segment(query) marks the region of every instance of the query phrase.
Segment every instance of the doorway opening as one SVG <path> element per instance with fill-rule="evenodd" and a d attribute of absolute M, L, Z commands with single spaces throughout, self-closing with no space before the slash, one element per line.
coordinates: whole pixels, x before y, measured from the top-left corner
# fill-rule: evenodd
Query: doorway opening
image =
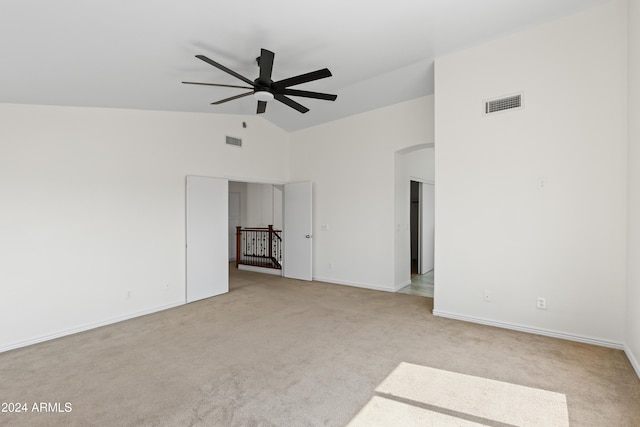
<path fill-rule="evenodd" d="M 411 271 L 412 279 L 414 275 L 421 274 L 420 245 L 420 183 L 412 180 L 410 183 L 410 233 L 411 249 L 410 253 L 411 259 Z"/>
<path fill-rule="evenodd" d="M 294 255 L 285 254 L 289 266 L 276 274 L 285 277 L 312 281 L 312 182 L 277 184 L 241 182 L 220 178 L 197 176 L 186 176 L 186 294 L 184 300 L 188 303 L 229 292 L 229 264 L 234 258 L 238 259 L 238 244 L 233 231 L 245 223 L 253 227 L 266 225 L 270 231 L 275 227 L 285 230 L 285 248 Z M 261 241 L 250 241 L 248 246 L 251 256 L 258 257 L 263 255 L 255 250 L 262 245 Z"/>
<path fill-rule="evenodd" d="M 399 292 L 429 297 L 433 298 L 434 294 L 434 184 L 432 183 L 411 180 L 410 185 L 409 209 L 410 221 L 409 225 L 410 235 L 410 249 L 411 283 L 403 288 Z"/>
<path fill-rule="evenodd" d="M 281 243 L 281 237 L 283 225 L 283 185 L 264 183 L 229 181 L 229 222 L 228 226 L 229 244 L 229 262 L 238 268 L 267 274 L 282 275 L 281 265 L 282 255 L 280 246 L 274 243 Z"/>
<path fill-rule="evenodd" d="M 395 285 L 398 292 L 407 293 L 433 297 L 434 247 L 433 243 L 434 229 L 434 221 L 435 155 L 434 144 L 420 144 L 401 149 L 395 152 L 395 240 L 394 244 L 395 258 Z M 426 280 L 430 288 L 428 295 L 415 287 Z"/>
<path fill-rule="evenodd" d="M 239 269 L 305 280 L 312 280 L 312 224 L 311 220 L 312 210 L 312 182 L 302 182 L 279 184 L 233 181 L 229 185 L 229 262 L 234 262 Z"/>

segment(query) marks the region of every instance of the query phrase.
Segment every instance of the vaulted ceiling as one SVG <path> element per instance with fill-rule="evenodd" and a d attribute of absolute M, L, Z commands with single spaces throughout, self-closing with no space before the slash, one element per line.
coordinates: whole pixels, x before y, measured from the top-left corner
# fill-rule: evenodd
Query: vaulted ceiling
<path fill-rule="evenodd" d="M 294 99 L 311 109 L 307 114 L 302 114 L 278 102 L 269 102 L 264 118 L 289 132 L 425 95 L 433 93 L 434 58 L 453 51 L 586 9 L 605 0 L 398 0 L 383 2 L 367 0 L 327 0 L 323 1 L 283 0 L 262 1 L 162 0 L 2 0 L 0 10 L 0 102 L 233 114 L 256 114 L 256 101 L 250 96 L 220 105 L 209 105 L 214 101 L 242 93 L 242 89 L 223 88 L 180 84 L 184 80 L 238 85 L 243 82 L 194 57 L 204 55 L 253 80 L 259 75 L 256 59 L 262 47 L 275 52 L 273 81 L 327 67 L 334 73 L 332 77 L 301 85 L 294 88 L 338 94 L 336 102 L 299 98 Z"/>

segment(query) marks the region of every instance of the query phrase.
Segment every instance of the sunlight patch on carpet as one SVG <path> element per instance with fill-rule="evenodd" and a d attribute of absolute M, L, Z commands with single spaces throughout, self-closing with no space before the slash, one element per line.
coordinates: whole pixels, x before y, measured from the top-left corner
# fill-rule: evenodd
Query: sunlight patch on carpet
<path fill-rule="evenodd" d="M 469 421 L 435 411 L 377 396 L 374 396 L 363 409 L 348 425 L 348 427 L 394 426 L 422 426 L 426 425 L 441 426 L 458 426 L 462 427 L 471 426 L 479 426 L 484 425 Z"/>
<path fill-rule="evenodd" d="M 566 396 L 563 394 L 494 380 L 416 365 L 402 362 L 376 389 L 377 395 L 371 399 L 348 425 L 349 427 L 372 426 L 423 426 L 427 425 L 442 426 L 454 425 L 459 426 L 489 425 L 498 426 L 569 426 Z"/>

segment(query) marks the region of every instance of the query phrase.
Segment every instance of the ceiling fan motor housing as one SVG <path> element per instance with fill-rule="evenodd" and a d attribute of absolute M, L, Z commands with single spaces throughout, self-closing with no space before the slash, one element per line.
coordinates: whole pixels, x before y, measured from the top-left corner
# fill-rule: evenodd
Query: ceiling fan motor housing
<path fill-rule="evenodd" d="M 256 89 L 254 93 L 254 97 L 259 101 L 263 101 L 264 102 L 270 101 L 274 99 L 274 95 L 270 91 L 261 89 Z"/>

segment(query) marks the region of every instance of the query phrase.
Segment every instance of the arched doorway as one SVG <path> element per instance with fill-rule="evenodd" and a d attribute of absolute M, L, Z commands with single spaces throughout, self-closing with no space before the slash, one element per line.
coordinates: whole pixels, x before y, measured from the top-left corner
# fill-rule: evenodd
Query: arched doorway
<path fill-rule="evenodd" d="M 395 218 L 396 228 L 395 232 L 395 289 L 399 291 L 433 297 L 433 266 L 434 210 L 435 170 L 435 155 L 434 144 L 420 144 L 399 150 L 395 154 Z"/>

